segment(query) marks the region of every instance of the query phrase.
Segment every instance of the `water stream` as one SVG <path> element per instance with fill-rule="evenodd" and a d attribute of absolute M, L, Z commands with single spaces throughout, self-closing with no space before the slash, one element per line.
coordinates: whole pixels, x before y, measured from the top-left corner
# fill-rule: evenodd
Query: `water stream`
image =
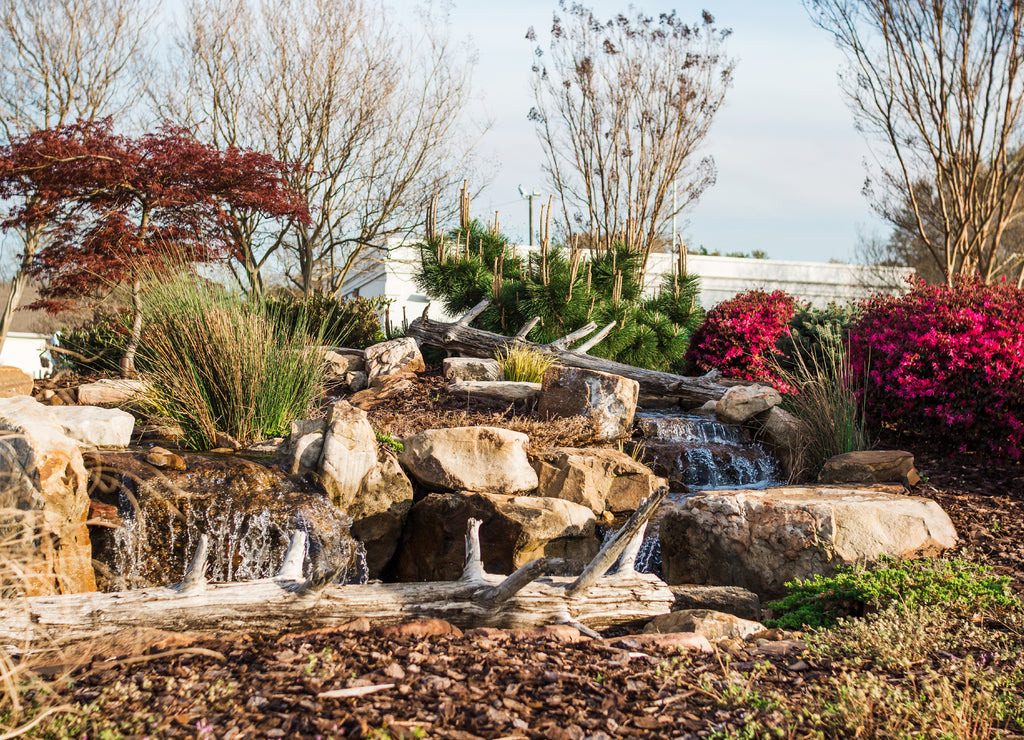
<path fill-rule="evenodd" d="M 636 425 L 644 437 L 644 461 L 659 475 L 668 479 L 670 492 L 665 505 L 678 504 L 694 493 L 715 490 L 762 489 L 782 483 L 777 461 L 757 443 L 751 439 L 744 428 L 721 423 L 712 415 L 658 411 L 641 411 L 636 414 Z M 652 519 L 636 562 L 637 571 L 661 574 L 661 557 L 658 529 L 659 511 Z"/>

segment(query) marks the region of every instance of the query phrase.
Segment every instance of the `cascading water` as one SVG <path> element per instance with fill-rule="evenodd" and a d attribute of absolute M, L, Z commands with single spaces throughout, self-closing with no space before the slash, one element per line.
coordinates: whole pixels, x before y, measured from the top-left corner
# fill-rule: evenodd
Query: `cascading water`
<path fill-rule="evenodd" d="M 156 470 L 131 453 L 103 454 L 101 467 L 116 484 L 108 487 L 106 503 L 117 505 L 123 526 L 112 533 L 98 558 L 109 563 L 110 572 L 104 587 L 109 590 L 172 584 L 180 578 L 203 533 L 209 537 L 208 578 L 217 581 L 238 581 L 272 576 L 280 566 L 292 532 L 300 529 L 308 534 L 305 572 L 341 568 L 344 580 L 361 580 L 365 573 L 361 547 L 349 534 L 350 520 L 318 492 L 302 488 L 275 471 L 240 457 L 219 458 L 188 454 L 186 471 Z"/>
<path fill-rule="evenodd" d="M 723 424 L 710 415 L 692 413 L 684 414 L 661 411 L 643 411 L 636 414 L 636 425 L 644 436 L 645 460 L 657 474 L 668 479 L 670 491 L 665 504 L 678 504 L 694 492 L 714 490 L 761 489 L 780 484 L 779 467 L 775 459 L 750 437 L 742 427 Z M 659 512 L 649 522 L 646 536 L 636 560 L 636 569 L 640 572 L 661 573 L 661 556 L 658 529 Z"/>

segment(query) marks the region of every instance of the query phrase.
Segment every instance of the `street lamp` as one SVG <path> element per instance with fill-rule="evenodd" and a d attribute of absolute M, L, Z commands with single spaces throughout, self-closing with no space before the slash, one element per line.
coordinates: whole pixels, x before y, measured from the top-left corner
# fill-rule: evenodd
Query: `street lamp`
<path fill-rule="evenodd" d="M 519 184 L 518 188 L 520 196 L 525 199 L 529 198 L 529 246 L 533 246 L 534 242 L 533 217 L 533 201 L 535 197 L 539 197 L 543 194 L 538 190 L 528 193 L 524 190 L 523 186 Z"/>

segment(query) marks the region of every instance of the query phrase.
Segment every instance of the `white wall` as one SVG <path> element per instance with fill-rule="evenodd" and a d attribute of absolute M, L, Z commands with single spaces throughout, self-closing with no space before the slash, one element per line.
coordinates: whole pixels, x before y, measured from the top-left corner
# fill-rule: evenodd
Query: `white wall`
<path fill-rule="evenodd" d="M 845 302 L 866 298 L 878 292 L 892 292 L 894 285 L 900 285 L 902 276 L 913 273 L 910 268 L 879 268 L 856 265 L 692 255 L 687 256 L 687 271 L 699 275 L 701 282 L 700 302 L 706 309 L 745 290 L 758 289 L 768 291 L 781 290 L 820 307 L 831 301 Z M 346 283 L 344 294 L 357 293 L 363 297 L 384 296 L 394 299 L 389 309 L 392 325 L 400 326 L 404 315 L 409 322 L 421 315 L 429 300 L 415 285 L 414 276 L 419 266 L 418 248 L 411 246 L 393 246 L 386 256 L 367 257 Z M 666 253 L 651 254 L 648 269 L 648 293 L 660 283 L 662 274 L 670 273 L 674 256 Z M 430 303 L 429 316 L 437 320 L 451 320 L 436 300 Z"/>
<path fill-rule="evenodd" d="M 46 354 L 46 364 L 44 368 L 42 355 L 48 351 L 50 335 L 18 332 L 9 332 L 0 354 L 0 365 L 14 366 L 19 368 L 35 378 L 41 378 L 50 372 L 50 355 Z"/>

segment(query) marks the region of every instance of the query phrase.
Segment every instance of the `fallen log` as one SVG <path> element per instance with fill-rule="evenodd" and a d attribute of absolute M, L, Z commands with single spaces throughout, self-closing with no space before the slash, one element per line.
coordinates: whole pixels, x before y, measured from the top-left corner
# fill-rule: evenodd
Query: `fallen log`
<path fill-rule="evenodd" d="M 478 520 L 470 520 L 466 538 L 467 554 L 463 574 L 458 581 L 417 583 L 334 585 L 321 573 L 302 579 L 305 533 L 296 532 L 276 577 L 236 583 L 207 583 L 204 576 L 207 548 L 204 535 L 182 582 L 173 586 L 109 593 L 89 593 L 7 599 L 0 603 L 0 644 L 20 649 L 25 646 L 63 644 L 95 638 L 134 626 L 174 631 L 255 632 L 271 635 L 341 625 L 363 617 L 378 625 L 428 618 L 444 619 L 462 628 L 482 627 L 519 628 L 568 623 L 593 636 L 596 630 L 634 625 L 671 610 L 675 596 L 656 575 L 635 573 L 631 562 L 650 516 L 667 494 L 663 488 L 647 500 L 605 546 L 579 578 L 544 576 L 559 563 L 548 559 L 534 560 L 507 577 L 485 573 L 482 564 Z M 606 575 L 618 560 L 618 571 Z"/>
<path fill-rule="evenodd" d="M 614 324 L 605 327 L 575 350 L 569 348 L 571 344 L 594 332 L 597 326 L 592 323 L 566 336 L 547 344 L 538 344 L 524 339 L 526 333 L 539 319 L 535 318 L 520 330 L 514 338 L 470 327 L 469 322 L 483 311 L 490 301 L 485 299 L 471 309 L 466 315 L 451 323 L 432 321 L 425 314 L 412 322 L 406 334 L 416 338 L 421 345 L 431 346 L 464 356 L 491 358 L 514 342 L 518 342 L 565 365 L 614 374 L 636 380 L 643 394 L 676 397 L 696 407 L 710 400 L 718 400 L 728 388 L 716 382 L 721 375 L 714 371 L 698 378 L 644 369 L 592 356 L 586 353 L 610 332 Z"/>

